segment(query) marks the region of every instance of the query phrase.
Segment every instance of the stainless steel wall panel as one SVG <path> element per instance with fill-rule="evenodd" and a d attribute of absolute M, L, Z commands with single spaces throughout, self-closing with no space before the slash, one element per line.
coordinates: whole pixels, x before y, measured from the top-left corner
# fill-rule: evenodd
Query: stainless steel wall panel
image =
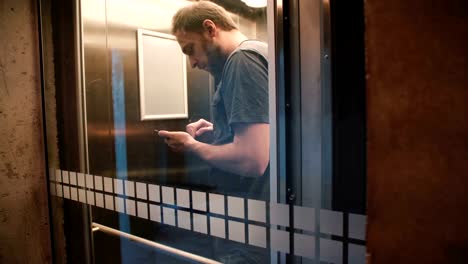
<path fill-rule="evenodd" d="M 115 175 L 114 156 L 113 125 L 113 118 L 111 114 L 112 105 L 109 75 L 106 20 L 106 0 L 81 0 L 81 7 L 83 34 L 82 38 L 84 65 L 84 72 L 83 81 L 86 99 L 87 126 L 89 166 L 89 173 L 105 176 Z"/>
<path fill-rule="evenodd" d="M 194 157 L 172 152 L 167 148 L 163 140 L 153 133 L 154 129 L 175 130 L 184 131 L 189 121 L 201 118 L 210 119 L 209 100 L 209 93 L 210 81 L 207 73 L 189 68 L 187 72 L 189 119 L 158 120 L 140 121 L 137 51 L 137 45 L 136 30 L 140 28 L 166 33 L 170 33 L 170 23 L 172 16 L 177 10 L 178 6 L 156 4 L 156 2 L 143 0 L 133 1 L 131 5 L 118 0 L 107 0 L 107 41 L 110 64 L 112 68 L 111 83 L 113 83 L 118 79 L 122 81 L 124 91 L 122 105 L 117 107 L 124 107 L 125 119 L 125 132 L 127 173 L 129 179 L 136 178 L 158 183 L 188 184 L 191 173 L 195 173 L 200 177 L 208 173 L 207 166 L 194 161 Z M 119 63 L 122 68 L 122 75 L 118 77 L 115 67 L 119 67 L 114 63 Z M 112 90 L 115 104 L 116 93 L 118 88 L 113 85 Z"/>

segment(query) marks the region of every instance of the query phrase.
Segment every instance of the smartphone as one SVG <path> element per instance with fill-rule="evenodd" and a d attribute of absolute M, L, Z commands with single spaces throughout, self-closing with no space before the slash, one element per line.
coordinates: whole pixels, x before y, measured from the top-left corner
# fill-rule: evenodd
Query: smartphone
<path fill-rule="evenodd" d="M 154 132 L 157 136 L 159 136 L 159 132 L 162 130 L 155 129 Z M 164 138 L 166 137 L 161 137 Z"/>

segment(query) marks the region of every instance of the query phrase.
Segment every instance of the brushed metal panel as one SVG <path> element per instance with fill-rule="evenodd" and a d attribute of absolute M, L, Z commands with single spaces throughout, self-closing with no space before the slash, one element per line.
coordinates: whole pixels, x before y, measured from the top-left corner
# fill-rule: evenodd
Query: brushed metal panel
<path fill-rule="evenodd" d="M 143 28 L 164 33 L 170 33 L 170 22 L 163 19 L 172 17 L 171 12 L 176 12 L 177 8 L 170 8 L 163 5 L 157 5 L 153 2 L 144 0 L 134 1 L 126 8 L 122 8 L 122 1 L 114 0 L 107 0 L 107 43 L 111 61 L 118 56 L 123 70 L 123 76 L 112 75 L 111 78 L 118 78 L 123 82 L 124 94 L 124 104 L 118 107 L 125 107 L 125 128 L 127 175 L 129 179 L 151 182 L 151 183 L 190 184 L 192 178 L 197 183 L 208 184 L 208 167 L 189 154 L 172 153 L 161 139 L 152 132 L 156 129 L 161 130 L 177 130 L 184 131 L 189 120 L 196 120 L 200 118 L 210 119 L 209 97 L 210 79 L 208 73 L 188 68 L 187 74 L 189 119 L 181 119 L 141 121 L 139 110 L 139 98 L 136 33 L 138 28 Z M 160 8 L 167 11 L 162 19 L 143 19 L 135 14 L 161 14 Z M 109 63 L 115 68 L 114 61 Z M 205 176 L 207 181 L 200 182 Z M 111 91 L 116 91 L 114 86 Z"/>
<path fill-rule="evenodd" d="M 106 33 L 106 4 L 105 0 L 81 0 L 81 8 L 83 35 L 82 38 L 83 42 L 84 72 L 83 80 L 86 99 L 86 110 L 88 145 L 89 167 L 89 173 L 108 177 L 115 174 L 114 157 L 114 150 L 112 134 L 112 116 L 110 112 L 111 106 L 111 97 L 108 71 L 109 73 Z"/>

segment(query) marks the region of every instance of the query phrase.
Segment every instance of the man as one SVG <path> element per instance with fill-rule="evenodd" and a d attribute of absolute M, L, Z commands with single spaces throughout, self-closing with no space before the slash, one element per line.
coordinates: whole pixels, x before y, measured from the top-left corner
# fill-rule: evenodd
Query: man
<path fill-rule="evenodd" d="M 183 52 L 188 56 L 191 66 L 207 71 L 214 77 L 216 84 L 216 90 L 212 99 L 213 115 L 213 124 L 203 119 L 187 125 L 186 132 L 178 132 L 160 131 L 159 136 L 164 137 L 169 147 L 176 151 L 187 151 L 193 153 L 210 164 L 213 168 L 211 175 L 214 181 L 222 179 L 225 183 L 221 191 L 239 194 L 253 192 L 257 193 L 250 197 L 267 198 L 264 189 L 266 181 L 259 181 L 260 178 L 266 179 L 268 174 L 269 154 L 268 81 L 267 47 L 265 43 L 250 40 L 238 30 L 237 26 L 223 8 L 213 3 L 206 1 L 200 1 L 179 10 L 173 18 L 172 32 L 176 37 Z M 206 144 L 195 139 L 206 132 L 213 133 L 214 141 L 210 144 Z M 249 189 L 245 190 L 245 185 L 251 185 Z"/>

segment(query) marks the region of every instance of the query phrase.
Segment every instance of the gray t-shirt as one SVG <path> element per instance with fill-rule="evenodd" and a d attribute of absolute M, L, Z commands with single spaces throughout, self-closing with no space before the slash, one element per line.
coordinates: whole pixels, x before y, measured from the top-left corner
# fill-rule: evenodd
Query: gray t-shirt
<path fill-rule="evenodd" d="M 234 136 L 232 125 L 236 123 L 269 123 L 268 72 L 267 45 L 262 42 L 251 40 L 246 40 L 240 44 L 236 50 L 231 53 L 227 60 L 223 69 L 222 75 L 213 97 L 212 105 L 212 109 L 214 129 L 214 139 L 213 144 L 218 145 L 232 143 Z M 216 184 L 218 190 L 228 194 L 233 194 L 240 195 L 252 198 L 268 199 L 268 183 L 269 167 L 263 176 L 258 178 L 248 177 L 237 175 L 213 168 L 210 177 Z"/>

